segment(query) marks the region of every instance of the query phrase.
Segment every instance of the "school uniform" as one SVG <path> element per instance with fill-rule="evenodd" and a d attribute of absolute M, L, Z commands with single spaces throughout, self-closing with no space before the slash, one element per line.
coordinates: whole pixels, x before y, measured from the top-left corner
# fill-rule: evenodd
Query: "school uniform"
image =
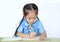
<path fill-rule="evenodd" d="M 26 34 L 30 34 L 32 32 L 30 26 L 27 21 L 25 17 L 22 22 L 17 31 L 18 32 L 20 32 Z M 42 33 L 46 31 L 45 30 L 40 20 L 36 19 L 36 21 L 31 25 L 33 29 L 33 30 L 36 34 L 36 36 L 37 36 Z M 18 34 L 17 35 L 18 37 Z"/>

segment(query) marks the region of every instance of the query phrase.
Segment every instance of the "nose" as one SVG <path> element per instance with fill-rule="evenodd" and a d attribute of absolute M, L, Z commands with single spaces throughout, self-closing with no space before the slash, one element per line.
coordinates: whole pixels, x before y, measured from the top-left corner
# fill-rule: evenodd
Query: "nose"
<path fill-rule="evenodd" d="M 30 22 L 33 23 L 34 21 L 32 18 Z"/>

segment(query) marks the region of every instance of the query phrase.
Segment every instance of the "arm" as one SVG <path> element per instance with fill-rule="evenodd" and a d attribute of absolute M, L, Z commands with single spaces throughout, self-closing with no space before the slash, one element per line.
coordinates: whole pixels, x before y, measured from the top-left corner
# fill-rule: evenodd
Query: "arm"
<path fill-rule="evenodd" d="M 38 27 L 39 29 L 39 33 L 41 33 L 41 35 L 39 37 L 40 40 L 45 40 L 46 36 L 47 38 L 46 32 L 40 20 Z"/>
<path fill-rule="evenodd" d="M 33 32 L 29 34 L 23 34 L 25 33 L 18 32 L 18 36 L 20 37 L 27 38 L 33 38 L 37 35 L 35 34 L 37 33 Z"/>
<path fill-rule="evenodd" d="M 25 38 L 29 38 L 29 34 L 25 34 L 20 32 L 18 32 L 18 36 L 21 37 Z"/>

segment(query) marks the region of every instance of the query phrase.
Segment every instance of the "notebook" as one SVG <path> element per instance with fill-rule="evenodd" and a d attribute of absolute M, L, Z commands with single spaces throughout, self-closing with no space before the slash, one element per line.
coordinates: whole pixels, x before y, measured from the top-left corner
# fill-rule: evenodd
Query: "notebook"
<path fill-rule="evenodd" d="M 24 40 L 38 40 L 38 37 L 34 38 L 27 38 L 15 37 L 6 37 L 1 40 L 2 41 L 13 41 Z"/>
<path fill-rule="evenodd" d="M 24 39 L 20 37 L 5 37 L 4 39 L 3 37 L 1 41 L 16 41 Z"/>

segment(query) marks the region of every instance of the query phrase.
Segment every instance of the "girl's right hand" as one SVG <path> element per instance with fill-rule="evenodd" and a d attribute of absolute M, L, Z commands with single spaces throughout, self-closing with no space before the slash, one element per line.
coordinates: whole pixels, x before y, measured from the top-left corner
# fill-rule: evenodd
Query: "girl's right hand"
<path fill-rule="evenodd" d="M 29 38 L 32 38 L 36 37 L 36 33 L 35 32 L 31 32 L 29 35 Z"/>

